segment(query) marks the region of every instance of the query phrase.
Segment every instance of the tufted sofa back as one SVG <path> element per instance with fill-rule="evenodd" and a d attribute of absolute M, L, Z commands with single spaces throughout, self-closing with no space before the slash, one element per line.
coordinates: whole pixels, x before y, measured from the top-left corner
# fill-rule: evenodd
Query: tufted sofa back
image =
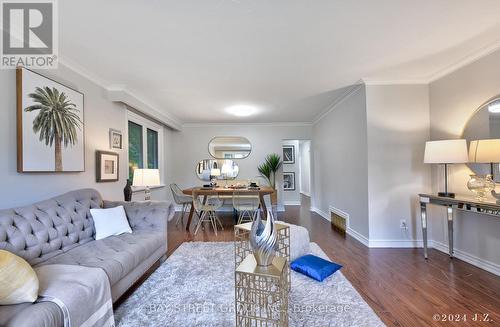
<path fill-rule="evenodd" d="M 94 224 L 90 212 L 90 208 L 98 208 L 102 206 L 102 196 L 94 189 L 83 189 L 70 192 L 54 198 L 27 206 L 13 209 L 0 210 L 0 248 L 16 254 L 27 260 L 30 264 L 35 265 L 48 259 L 94 239 Z"/>

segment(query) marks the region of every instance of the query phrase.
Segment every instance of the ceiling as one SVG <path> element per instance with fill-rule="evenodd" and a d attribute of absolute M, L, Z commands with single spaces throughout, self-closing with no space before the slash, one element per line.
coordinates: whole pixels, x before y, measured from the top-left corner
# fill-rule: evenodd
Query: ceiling
<path fill-rule="evenodd" d="M 336 0 L 197 0 L 157 1 L 106 0 L 59 0 L 60 57 L 70 66 L 74 65 L 100 81 L 105 87 L 124 88 L 154 107 L 168 113 L 184 123 L 226 123 L 312 122 L 345 92 L 345 87 L 365 78 L 378 81 L 427 81 L 455 64 L 500 41 L 500 0 L 360 0 L 356 1 Z M 260 112 L 252 116 L 236 117 L 226 113 L 223 108 L 239 104 L 256 105 Z"/>

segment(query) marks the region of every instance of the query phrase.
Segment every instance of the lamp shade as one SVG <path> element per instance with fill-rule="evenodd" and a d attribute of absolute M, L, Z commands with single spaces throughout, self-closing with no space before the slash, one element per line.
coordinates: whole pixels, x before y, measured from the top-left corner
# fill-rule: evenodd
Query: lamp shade
<path fill-rule="evenodd" d="M 224 174 L 228 174 L 232 173 L 233 169 L 232 170 L 232 165 L 229 163 L 227 162 L 223 164 L 221 169 L 221 173 Z"/>
<path fill-rule="evenodd" d="M 142 187 L 146 187 L 159 186 L 160 184 L 160 177 L 159 170 L 157 169 L 135 169 L 134 171 L 133 182 L 133 186 Z"/>
<path fill-rule="evenodd" d="M 469 162 L 478 163 L 500 163 L 500 139 L 485 139 L 481 140 L 477 140 L 471 141 L 469 149 Z"/>
<path fill-rule="evenodd" d="M 425 146 L 424 163 L 437 163 L 441 164 L 458 163 L 464 163 L 468 162 L 467 144 L 465 139 L 455 139 L 453 140 L 448 140 L 430 141 L 426 142 Z"/>
<path fill-rule="evenodd" d="M 214 169 L 211 169 L 211 173 L 209 173 L 213 176 L 220 176 L 221 174 L 221 173 L 220 169 L 216 168 L 212 168 Z"/>

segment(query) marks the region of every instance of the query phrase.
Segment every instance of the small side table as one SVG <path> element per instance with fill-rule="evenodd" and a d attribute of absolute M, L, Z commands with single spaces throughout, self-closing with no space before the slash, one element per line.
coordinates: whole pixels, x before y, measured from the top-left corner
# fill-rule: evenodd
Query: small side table
<path fill-rule="evenodd" d="M 286 273 L 287 260 L 282 257 L 276 256 L 270 266 L 266 267 L 262 267 L 258 266 L 253 254 L 249 254 L 238 266 L 235 271 L 235 302 L 236 326 L 254 326 L 281 327 L 288 326 L 288 283 Z"/>
<path fill-rule="evenodd" d="M 240 264 L 248 255 L 253 253 L 250 245 L 249 238 L 252 222 L 234 225 L 235 251 L 235 267 L 238 267 Z M 277 255 L 286 259 L 286 277 L 288 284 L 288 290 L 290 289 L 291 283 L 291 276 L 289 264 L 290 264 L 290 229 L 288 225 L 277 223 L 275 223 L 278 235 L 278 246 Z M 266 221 L 262 221 L 265 226 Z"/>

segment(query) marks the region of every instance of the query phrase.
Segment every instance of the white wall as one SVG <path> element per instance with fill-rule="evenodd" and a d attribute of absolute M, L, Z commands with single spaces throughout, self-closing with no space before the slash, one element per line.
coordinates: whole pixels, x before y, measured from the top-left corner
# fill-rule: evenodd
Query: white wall
<path fill-rule="evenodd" d="M 295 172 L 295 191 L 284 191 L 283 193 L 284 205 L 300 205 L 300 181 L 301 177 L 300 172 L 300 149 L 298 140 L 284 140 L 282 144 L 285 145 L 293 145 L 295 149 L 295 162 L 292 164 L 283 164 L 283 172 Z"/>
<path fill-rule="evenodd" d="M 240 170 L 239 176 L 236 178 L 241 180 L 254 179 L 259 175 L 257 166 L 262 163 L 268 154 L 273 153 L 282 154 L 282 141 L 286 139 L 310 139 L 312 129 L 310 125 L 298 124 L 225 124 L 217 125 L 206 124 L 202 125 L 186 125 L 181 132 L 173 132 L 172 154 L 173 164 L 173 181 L 177 183 L 183 188 L 202 185 L 202 181 L 198 179 L 195 173 L 195 165 L 202 159 L 210 158 L 208 151 L 208 144 L 213 137 L 218 136 L 242 136 L 247 138 L 252 144 L 252 150 L 250 154 L 247 158 L 237 160 Z M 278 195 L 278 203 L 283 206 L 283 191 L 281 190 Z M 281 173 L 277 181 L 279 187 L 282 187 Z M 265 182 L 261 178 L 260 183 Z"/>
<path fill-rule="evenodd" d="M 300 154 L 299 158 L 300 162 L 299 161 L 300 179 L 300 193 L 305 195 L 310 196 L 311 192 L 311 162 L 310 164 L 311 158 L 311 141 L 307 140 L 301 140 L 299 143 L 299 154 Z"/>
<path fill-rule="evenodd" d="M 0 179 L 2 183 L 0 190 L 0 208 L 7 208 L 25 205 L 73 190 L 81 188 L 94 188 L 100 191 L 105 199 L 123 199 L 123 189 L 125 185 L 128 172 L 126 150 L 117 151 L 120 155 L 120 181 L 110 183 L 95 183 L 95 150 L 109 150 L 109 128 L 121 130 L 126 140 L 126 125 L 125 105 L 111 102 L 106 99 L 104 89 L 98 85 L 60 64 L 58 70 L 44 70 L 39 73 L 78 90 L 84 93 L 85 109 L 85 150 L 86 170 L 82 173 L 67 173 L 51 174 L 39 173 L 23 174 L 17 173 L 16 164 L 16 155 L 17 151 L 16 142 L 16 79 L 14 70 L 0 70 L 0 109 L 2 116 L 0 123 L 0 148 L 2 152 L 0 159 Z M 164 199 L 167 194 L 165 189 L 153 190 L 153 199 Z M 169 133 L 164 134 L 169 137 Z"/>
<path fill-rule="evenodd" d="M 324 216 L 329 217 L 329 207 L 332 206 L 345 212 L 350 215 L 350 228 L 365 238 L 369 237 L 368 208 L 368 183 L 366 105 L 365 87 L 363 85 L 358 87 L 356 91 L 336 105 L 329 113 L 313 126 L 313 136 L 312 140 L 313 156 L 312 160 L 313 172 L 313 181 L 312 208 Z"/>
<path fill-rule="evenodd" d="M 421 231 L 418 194 L 428 192 L 430 183 L 430 166 L 423 164 L 424 144 L 429 138 L 429 102 L 427 85 L 386 85 L 382 86 L 368 85 L 366 89 L 367 115 L 368 165 L 369 229 L 370 246 L 386 246 L 411 247 L 417 245 L 416 240 L 421 239 Z M 409 229 L 405 231 L 400 228 L 401 219 L 405 219 Z"/>
<path fill-rule="evenodd" d="M 483 102 L 500 93 L 500 75 L 497 70 L 500 65 L 500 51 L 497 51 L 430 84 L 430 108 L 431 138 L 435 140 L 461 137 L 464 127 L 475 111 Z M 476 261 L 500 272 L 500 218 L 483 215 L 479 215 L 457 211 L 455 225 L 455 250 L 457 256 L 469 261 Z M 443 250 L 447 251 L 447 233 L 444 208 L 434 207 L 429 212 L 429 226 L 431 237 Z M 459 194 L 471 195 L 466 186 L 471 171 L 464 165 L 452 165 L 450 179 L 450 190 Z M 441 189 L 443 184 L 442 170 L 435 166 L 432 171 L 432 185 L 434 193 Z"/>

